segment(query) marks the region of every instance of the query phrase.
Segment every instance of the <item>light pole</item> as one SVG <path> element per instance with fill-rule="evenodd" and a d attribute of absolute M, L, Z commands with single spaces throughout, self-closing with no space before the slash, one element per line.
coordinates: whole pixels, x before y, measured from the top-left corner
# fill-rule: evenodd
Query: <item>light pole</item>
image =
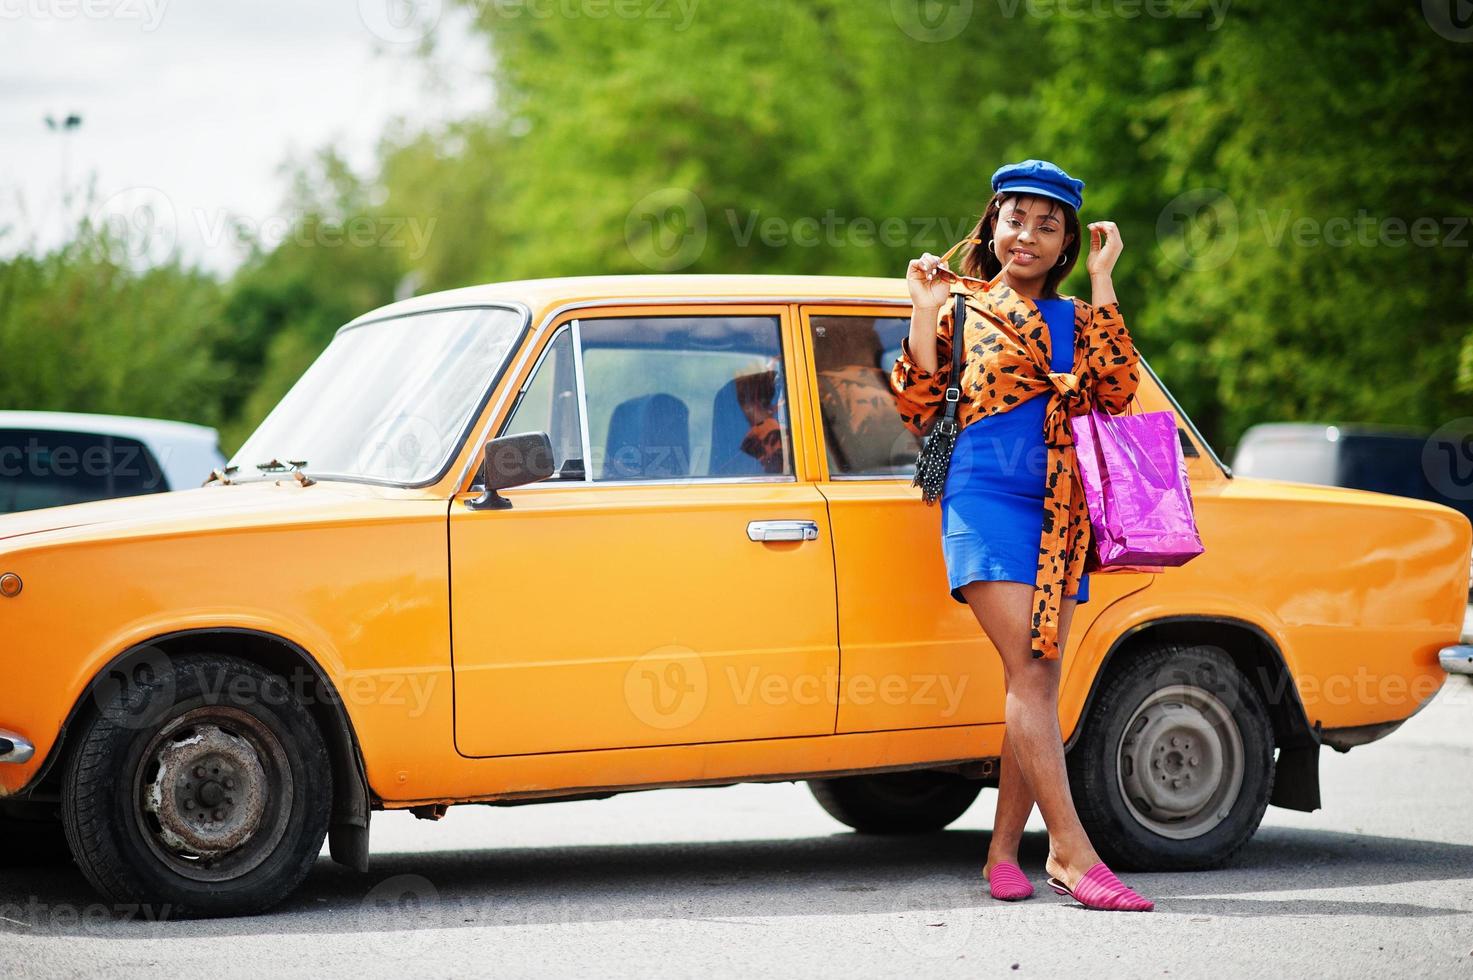
<path fill-rule="evenodd" d="M 69 134 L 79 128 L 82 123 L 82 117 L 76 113 L 70 113 L 60 119 L 47 114 L 45 118 L 47 129 L 60 134 L 61 154 L 59 197 L 61 229 L 64 238 L 68 231 L 67 227 L 69 204 Z"/>

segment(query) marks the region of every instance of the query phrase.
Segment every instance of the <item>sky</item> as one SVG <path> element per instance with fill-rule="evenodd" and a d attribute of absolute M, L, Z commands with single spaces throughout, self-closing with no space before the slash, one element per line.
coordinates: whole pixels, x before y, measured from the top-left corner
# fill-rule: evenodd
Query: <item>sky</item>
<path fill-rule="evenodd" d="M 484 43 L 468 32 L 469 13 L 443 0 L 0 0 L 0 253 L 54 246 L 84 208 L 82 193 L 88 178 L 96 178 L 93 214 L 150 226 L 144 247 L 163 255 L 176 242 L 185 259 L 225 276 L 243 258 L 225 218 L 239 219 L 271 243 L 284 235 L 291 216 L 282 210 L 289 179 L 278 169 L 289 160 L 306 161 L 320 147 L 333 144 L 359 174 L 372 172 L 374 144 L 392 119 L 403 116 L 417 130 L 487 107 L 491 98 Z M 72 130 L 47 128 L 48 115 L 59 123 L 72 113 L 83 121 Z M 418 40 L 429 35 L 436 49 L 428 60 L 415 54 Z M 63 198 L 63 187 L 71 190 L 70 211 Z"/>

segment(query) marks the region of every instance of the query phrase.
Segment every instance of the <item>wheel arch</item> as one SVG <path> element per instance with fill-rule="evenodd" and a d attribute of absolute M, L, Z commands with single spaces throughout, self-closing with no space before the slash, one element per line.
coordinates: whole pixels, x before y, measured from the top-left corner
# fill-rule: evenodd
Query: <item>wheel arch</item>
<path fill-rule="evenodd" d="M 1137 625 L 1115 637 L 1095 671 L 1076 723 L 1064 746 L 1066 753 L 1073 747 L 1104 683 L 1135 654 L 1159 643 L 1215 646 L 1225 652 L 1263 698 L 1273 728 L 1274 744 L 1278 749 L 1272 805 L 1309 812 L 1319 808 L 1318 753 L 1321 742 L 1318 723 L 1312 727 L 1280 646 L 1266 631 L 1251 621 L 1225 616 L 1190 614 L 1157 618 Z"/>
<path fill-rule="evenodd" d="M 97 670 L 70 709 L 40 770 L 17 798 L 49 802 L 60 801 L 62 775 L 72 733 L 97 713 L 95 693 L 114 667 L 150 647 L 169 655 L 197 652 L 201 640 L 208 640 L 212 651 L 252 663 L 300 685 L 292 689 L 305 694 L 305 706 L 327 742 L 334 779 L 330 837 L 333 860 L 366 871 L 368 825 L 374 801 L 357 735 L 338 690 L 316 659 L 299 644 L 270 632 L 236 627 L 202 627 L 163 633 L 128 647 Z"/>

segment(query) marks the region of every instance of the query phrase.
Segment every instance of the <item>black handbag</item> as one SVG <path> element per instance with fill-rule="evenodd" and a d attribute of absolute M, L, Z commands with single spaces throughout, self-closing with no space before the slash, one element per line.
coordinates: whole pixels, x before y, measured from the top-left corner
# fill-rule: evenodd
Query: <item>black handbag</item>
<path fill-rule="evenodd" d="M 924 501 L 929 507 L 941 496 L 959 429 L 958 412 L 961 389 L 960 384 L 963 362 L 965 313 L 964 294 L 959 292 L 956 296 L 952 324 L 952 367 L 949 384 L 945 390 L 945 409 L 927 434 L 916 458 L 915 475 L 912 484 L 921 488 Z"/>

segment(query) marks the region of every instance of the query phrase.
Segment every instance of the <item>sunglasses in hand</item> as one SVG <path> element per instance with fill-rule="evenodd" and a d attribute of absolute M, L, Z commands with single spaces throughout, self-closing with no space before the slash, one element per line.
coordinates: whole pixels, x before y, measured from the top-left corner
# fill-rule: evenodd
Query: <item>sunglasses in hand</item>
<path fill-rule="evenodd" d="M 965 244 L 981 244 L 981 240 L 968 238 L 964 238 L 949 249 L 939 258 L 938 263 L 930 272 L 927 278 L 929 282 L 937 280 L 949 283 L 958 283 L 968 290 L 977 291 L 986 291 L 993 286 L 1012 263 L 1012 258 L 1000 269 L 998 275 L 989 280 L 964 275 L 947 268 L 945 264 Z"/>

